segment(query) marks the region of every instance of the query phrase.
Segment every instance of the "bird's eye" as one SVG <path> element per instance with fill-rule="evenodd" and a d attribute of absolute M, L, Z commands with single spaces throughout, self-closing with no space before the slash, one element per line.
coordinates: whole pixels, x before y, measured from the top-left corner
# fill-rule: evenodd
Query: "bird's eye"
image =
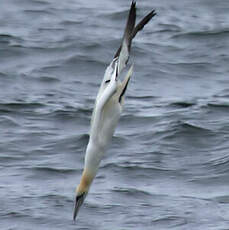
<path fill-rule="evenodd" d="M 105 83 L 109 83 L 110 81 L 111 80 L 106 80 Z"/>

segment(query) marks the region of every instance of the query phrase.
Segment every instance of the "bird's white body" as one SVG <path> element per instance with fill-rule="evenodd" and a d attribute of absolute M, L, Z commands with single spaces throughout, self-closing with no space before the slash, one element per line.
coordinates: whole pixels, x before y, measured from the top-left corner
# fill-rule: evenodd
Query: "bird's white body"
<path fill-rule="evenodd" d="M 85 159 L 85 164 L 84 168 L 89 172 L 95 174 L 98 168 L 100 162 L 111 140 L 120 117 L 122 111 L 124 96 L 120 102 L 119 100 L 122 91 L 128 82 L 132 74 L 133 67 L 131 67 L 125 78 L 123 82 L 115 79 L 115 70 L 113 70 L 113 73 L 110 77 L 110 70 L 111 66 L 109 66 L 106 71 L 97 96 L 93 113 L 91 123 L 90 137 L 86 152 Z M 105 81 L 109 80 L 109 86 Z"/>
<path fill-rule="evenodd" d="M 148 22 L 152 17 L 156 15 L 154 10 L 147 15 L 135 26 L 136 14 L 136 4 L 133 0 L 131 6 L 122 41 L 122 43 L 110 64 L 107 68 L 96 99 L 91 122 L 90 136 L 86 151 L 84 170 L 79 184 L 76 190 L 76 196 L 73 219 L 75 219 L 80 207 L 82 204 L 89 190 L 91 184 L 97 172 L 101 160 L 111 140 L 120 117 L 124 101 L 125 92 L 130 78 L 133 72 L 133 67 L 132 65 L 121 83 L 119 76 L 121 72 L 125 68 L 129 58 L 129 54 L 132 40 L 135 36 Z"/>
<path fill-rule="evenodd" d="M 102 158 L 111 140 L 120 117 L 121 111 L 121 106 L 116 103 L 114 98 L 111 98 L 108 103 L 104 106 L 104 108 L 101 112 L 100 118 L 99 120 L 99 124 L 93 124 L 93 120 L 92 119 L 92 124 L 91 133 L 88 145 L 86 151 L 85 160 L 85 164 L 84 168 L 91 172 L 96 173 L 97 169 Z M 95 109 L 94 113 L 95 117 L 97 112 Z"/>

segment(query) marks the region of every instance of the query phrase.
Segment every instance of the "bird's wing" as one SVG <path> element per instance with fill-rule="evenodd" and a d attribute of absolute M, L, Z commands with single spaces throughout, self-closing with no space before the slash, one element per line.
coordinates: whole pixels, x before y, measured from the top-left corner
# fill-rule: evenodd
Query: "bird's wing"
<path fill-rule="evenodd" d="M 118 56 L 118 75 L 126 65 L 128 61 L 131 45 L 132 40 L 140 30 L 142 30 L 144 27 L 156 14 L 155 10 L 153 10 L 148 14 L 135 26 L 136 14 L 136 4 L 133 0 L 131 7 L 128 18 L 121 46 L 119 48 L 115 54 L 114 58 L 117 58 Z"/>
<path fill-rule="evenodd" d="M 126 65 L 128 61 L 129 57 L 130 49 L 131 48 L 132 36 L 133 30 L 134 32 L 136 17 L 136 3 L 133 1 L 131 5 L 131 6 L 128 17 L 122 40 L 122 43 L 120 47 L 117 51 L 114 57 L 114 58 L 118 57 L 118 69 L 117 74 L 119 75 L 120 73 Z"/>
<path fill-rule="evenodd" d="M 146 24 L 152 19 L 152 16 L 153 18 L 156 14 L 155 10 L 153 10 L 143 18 L 135 27 L 132 33 L 131 38 L 132 39 L 134 38 L 139 31 L 143 29 Z"/>
<path fill-rule="evenodd" d="M 156 14 L 155 10 L 153 10 L 148 14 L 135 26 L 136 18 L 136 3 L 134 0 L 131 5 L 131 6 L 128 17 L 122 40 L 122 42 L 119 48 L 116 52 L 113 59 L 110 64 L 107 68 L 104 75 L 104 80 L 103 78 L 102 84 L 106 83 L 104 82 L 109 82 L 112 74 L 114 70 L 114 63 L 118 58 L 118 62 L 117 77 L 125 67 L 129 59 L 129 57 L 131 46 L 132 40 L 140 30 L 142 30 L 144 27 Z"/>
<path fill-rule="evenodd" d="M 98 132 L 101 125 L 102 120 L 101 119 L 102 116 L 101 116 L 104 106 L 107 102 L 114 94 L 116 92 L 117 84 L 118 84 L 116 79 L 117 71 L 117 60 L 114 64 L 114 70 L 112 73 L 109 84 L 106 87 L 97 97 L 94 110 L 93 113 L 91 125 L 91 137 L 94 138 L 98 137 Z"/>
<path fill-rule="evenodd" d="M 129 82 L 131 75 L 132 77 L 133 71 L 133 65 L 132 65 L 126 75 L 124 79 L 121 83 L 118 90 L 118 100 L 121 105 L 123 105 L 124 99 L 123 101 L 125 93 Z"/>
<path fill-rule="evenodd" d="M 130 52 L 132 39 L 135 37 L 138 31 L 142 30 L 147 23 L 156 15 L 155 10 L 153 10 L 148 14 L 135 26 L 136 16 L 136 3 L 134 0 L 131 5 L 122 40 L 122 43 L 110 64 L 107 68 L 97 96 L 95 110 L 93 116 L 93 122 L 94 124 L 97 116 L 98 119 L 100 113 L 99 111 L 103 109 L 103 107 L 109 99 L 114 94 L 115 80 L 117 81 L 117 77 L 120 73 L 125 67 L 128 61 Z M 130 77 L 132 73 L 132 66 L 129 72 L 124 80 L 121 84 L 122 88 L 119 98 L 120 103 L 126 90 Z M 112 78 L 114 82 L 111 84 Z M 114 79 L 114 75 L 116 79 Z"/>
<path fill-rule="evenodd" d="M 95 106 L 92 117 L 90 137 L 86 152 L 84 172 L 82 176 L 80 184 L 77 188 L 73 218 L 75 220 L 77 214 L 88 192 L 90 186 L 98 168 L 102 156 L 109 140 L 112 136 L 120 116 L 124 96 L 128 83 L 133 71 L 132 66 L 129 70 L 126 76 L 122 82 L 117 78 L 128 62 L 130 49 L 132 40 L 135 36 L 149 21 L 155 15 L 155 11 L 150 12 L 147 16 L 142 19 L 139 24 L 135 28 L 136 12 L 136 4 L 133 0 L 130 10 L 123 37 L 121 46 L 116 53 L 111 63 L 107 68 L 105 72 L 104 77 L 97 96 Z M 113 96 L 114 94 L 113 100 L 109 100 Z M 105 140 L 100 142 L 100 138 Z"/>

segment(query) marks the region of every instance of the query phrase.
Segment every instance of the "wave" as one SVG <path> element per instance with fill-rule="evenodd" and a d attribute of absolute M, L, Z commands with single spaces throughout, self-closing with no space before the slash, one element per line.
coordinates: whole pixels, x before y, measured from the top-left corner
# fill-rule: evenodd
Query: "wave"
<path fill-rule="evenodd" d="M 205 164 L 208 168 L 217 173 L 228 173 L 229 171 L 229 156 L 226 155 L 226 152 L 225 155 L 219 158 L 212 159 L 206 163 Z M 225 147 L 225 150 L 229 149 Z"/>
<path fill-rule="evenodd" d="M 200 125 L 193 123 L 189 122 L 185 121 L 187 122 L 181 122 L 179 126 L 180 126 L 180 127 L 183 131 L 187 131 L 188 133 L 197 132 L 209 132 L 212 130 L 210 129 L 209 129 Z"/>
<path fill-rule="evenodd" d="M 126 98 L 133 99 L 134 99 L 144 100 L 144 102 L 147 101 L 149 101 L 157 99 L 159 97 L 148 95 L 147 96 L 141 95 L 135 96 L 131 95 L 127 95 Z"/>
<path fill-rule="evenodd" d="M 210 38 L 208 37 L 223 36 L 228 37 L 229 33 L 229 30 L 227 29 L 224 29 L 220 30 L 215 30 L 199 31 L 194 31 L 182 33 L 176 34 L 171 37 L 175 39 L 180 38 L 187 38 L 194 37 L 192 38 L 198 37 L 203 38 L 207 37 Z"/>
<path fill-rule="evenodd" d="M 223 196 L 217 196 L 212 198 L 213 200 L 219 203 L 224 204 L 228 204 L 229 202 L 229 196 L 227 195 Z"/>
<path fill-rule="evenodd" d="M 179 122 L 174 122 L 171 124 L 168 123 L 163 130 L 159 130 L 159 132 L 156 132 L 155 135 L 160 143 L 163 145 L 169 145 L 171 149 L 172 148 L 181 148 L 185 149 L 185 146 L 187 145 L 189 146 L 192 142 L 195 148 L 198 148 L 196 147 L 202 148 L 204 143 L 207 138 L 210 138 L 210 140 L 215 140 L 214 138 L 215 132 L 214 130 L 205 125 L 200 124 L 188 121 L 177 121 Z M 206 146 L 205 148 L 209 149 L 210 147 Z"/>
<path fill-rule="evenodd" d="M 164 226 L 165 229 L 172 227 L 171 228 L 177 227 L 179 228 L 179 227 L 187 224 L 187 222 L 186 218 L 185 218 L 181 216 L 169 215 L 165 215 L 167 216 L 163 216 L 152 220 L 152 225 L 156 227 L 157 225 L 161 227 Z"/>
<path fill-rule="evenodd" d="M 93 66 L 97 66 L 95 67 L 102 66 L 102 67 L 106 66 L 107 63 L 101 59 L 93 59 L 92 57 L 81 55 L 74 55 L 68 58 L 64 61 L 64 64 L 71 65 L 76 65 L 81 66 L 85 64 L 86 62 L 88 66 L 89 64 L 91 69 L 92 67 Z"/>
<path fill-rule="evenodd" d="M 0 72 L 0 78 L 5 79 L 7 76 L 8 75 L 2 72 Z"/>
<path fill-rule="evenodd" d="M 164 33 L 171 32 L 179 32 L 183 29 L 181 27 L 175 24 L 164 23 L 160 23 L 157 25 L 163 28 L 161 29 L 159 29 L 155 31 L 161 33 L 166 32 Z"/>
<path fill-rule="evenodd" d="M 60 82 L 60 79 L 56 78 L 57 77 L 47 76 L 41 76 L 37 79 L 40 81 L 46 83 L 53 83 Z"/>
<path fill-rule="evenodd" d="M 67 19 L 69 20 L 64 20 L 60 22 L 60 25 L 66 26 L 73 25 L 73 26 L 83 24 L 83 23 L 82 19 L 81 21 L 77 20 L 73 20 Z"/>
<path fill-rule="evenodd" d="M 220 92 L 214 95 L 216 98 L 229 98 L 229 89 L 226 88 L 226 89 L 221 90 Z"/>
<path fill-rule="evenodd" d="M 145 176 L 148 175 L 150 176 L 152 172 L 152 171 L 157 172 L 171 172 L 175 170 L 169 168 L 160 166 L 161 167 L 155 167 L 157 166 L 147 164 L 147 162 L 141 162 L 125 161 L 123 162 L 107 163 L 103 165 L 101 165 L 101 168 L 106 169 L 106 168 L 117 169 L 119 169 L 117 168 L 130 171 L 134 171 L 135 173 L 141 171 L 143 172 Z M 148 173 L 146 172 L 149 171 Z M 139 176 L 141 176 L 140 174 Z"/>
<path fill-rule="evenodd" d="M 49 2 L 45 0 L 46 1 L 38 0 L 33 0 L 33 4 L 40 5 L 38 6 L 43 5 L 41 6 L 45 5 L 49 5 L 50 3 Z"/>
<path fill-rule="evenodd" d="M 63 136 L 62 134 L 60 138 L 58 138 L 55 136 L 49 140 L 49 142 L 42 147 L 47 148 L 55 148 L 59 149 L 63 147 L 64 146 L 66 146 L 66 148 L 64 148 L 65 152 L 68 148 L 68 150 L 76 151 L 80 149 L 81 151 L 82 147 L 84 150 L 87 144 L 89 139 L 89 135 L 87 134 L 83 134 L 79 135 L 71 135 Z"/>
<path fill-rule="evenodd" d="M 17 119 L 11 118 L 13 117 L 1 115 L 0 118 L 0 124 L 2 123 L 3 126 L 10 127 L 20 127 L 20 123 L 15 120 Z M 1 110 L 0 108 L 0 112 L 1 114 Z"/>
<path fill-rule="evenodd" d="M 151 197 L 152 195 L 152 194 L 146 191 L 141 190 L 136 188 L 127 188 L 113 187 L 115 188 L 111 189 L 111 192 L 116 192 L 125 194 L 129 196 L 132 196 L 137 197 L 135 196 L 142 197 Z"/>
<path fill-rule="evenodd" d="M 55 14 L 48 10 L 43 10 L 45 9 L 39 10 L 37 10 L 27 9 L 22 11 L 26 14 L 31 14 L 33 16 L 39 15 L 39 17 L 52 15 L 56 15 Z"/>
<path fill-rule="evenodd" d="M 73 199 L 72 199 L 67 196 L 66 196 L 59 194 L 44 194 L 46 195 L 42 195 L 38 197 L 39 199 L 46 200 L 50 200 L 57 201 L 57 202 L 55 206 L 60 206 L 60 202 L 67 203 L 65 202 L 73 204 L 71 203 L 73 203 Z"/>
<path fill-rule="evenodd" d="M 225 109 L 223 108 L 228 109 L 229 105 L 229 102 L 227 101 L 222 102 L 218 101 L 219 102 L 209 102 L 207 105 L 208 107 L 213 108 L 220 108 Z"/>
<path fill-rule="evenodd" d="M 70 107 L 66 108 L 66 107 L 62 109 L 56 109 L 50 112 L 46 112 L 46 113 L 42 115 L 44 115 L 49 118 L 54 118 L 59 120 L 68 119 L 85 118 L 90 118 L 92 114 L 92 108 L 83 108 L 85 107 L 78 108 Z"/>
<path fill-rule="evenodd" d="M 176 108 L 188 108 L 193 106 L 197 104 L 195 102 L 185 101 L 176 101 L 178 102 L 173 102 L 168 105 Z"/>
<path fill-rule="evenodd" d="M 10 113 L 21 112 L 19 111 L 25 112 L 27 110 L 32 110 L 46 106 L 44 104 L 37 102 L 27 102 L 19 101 L 17 102 L 1 103 L 0 104 L 0 112 L 3 113 Z"/>
<path fill-rule="evenodd" d="M 14 35 L 8 34 L 0 34 L 0 43 L 10 43 L 12 41 L 21 41 L 24 40 L 19 37 Z"/>
<path fill-rule="evenodd" d="M 70 174 L 75 173 L 76 169 L 66 168 L 62 167 L 62 168 L 55 167 L 41 166 L 35 166 L 31 167 L 27 167 L 23 169 L 32 169 L 30 170 L 35 171 L 39 173 L 39 172 L 46 173 L 51 174 L 49 173 L 60 174 L 58 173 L 63 174 L 61 173 L 66 174 Z"/>
<path fill-rule="evenodd" d="M 14 211 L 6 212 L 1 216 L 4 217 L 19 218 L 24 218 L 31 217 L 30 214 L 25 214 L 25 210 L 21 210 L 23 211 Z"/>
<path fill-rule="evenodd" d="M 23 162 L 24 158 L 24 155 L 22 155 L 16 154 L 18 155 L 14 154 L 16 155 L 11 154 L 13 155 L 3 155 L 3 152 L 0 156 L 1 163 L 2 162 L 4 162 L 4 164 L 8 162 L 13 162 L 11 161 L 19 162 L 17 161 L 22 160 Z"/>

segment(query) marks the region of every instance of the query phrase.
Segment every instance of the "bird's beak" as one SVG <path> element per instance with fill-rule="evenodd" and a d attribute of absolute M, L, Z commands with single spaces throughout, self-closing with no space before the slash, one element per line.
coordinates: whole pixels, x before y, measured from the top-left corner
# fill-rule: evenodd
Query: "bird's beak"
<path fill-rule="evenodd" d="M 87 194 L 85 191 L 84 193 L 78 194 L 76 195 L 74 207 L 73 215 L 73 219 L 75 222 L 76 217 L 81 206 L 82 205 Z"/>

